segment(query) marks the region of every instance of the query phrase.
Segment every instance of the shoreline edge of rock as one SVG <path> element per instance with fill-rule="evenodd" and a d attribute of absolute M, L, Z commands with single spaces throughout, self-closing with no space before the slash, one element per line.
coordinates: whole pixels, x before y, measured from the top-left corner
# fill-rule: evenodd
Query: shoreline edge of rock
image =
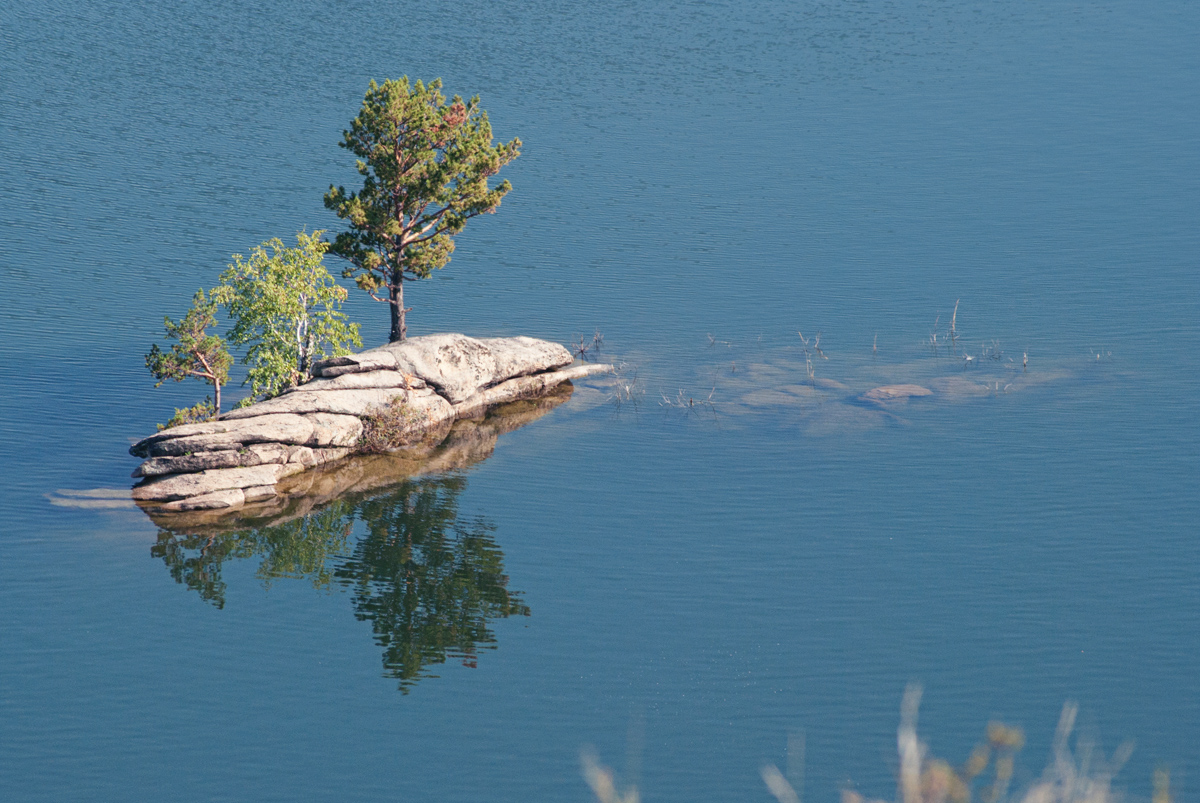
<path fill-rule="evenodd" d="M 139 441 L 130 448 L 130 453 L 145 460 L 132 474 L 145 479 L 132 489 L 132 497 L 146 512 L 163 513 L 229 509 L 276 496 L 276 484 L 286 477 L 360 453 L 364 419 L 400 400 L 412 418 L 399 449 L 430 453 L 446 436 L 455 420 L 477 418 L 498 405 L 544 396 L 565 382 L 615 370 L 609 363 L 578 363 L 563 345 L 529 337 L 473 338 L 460 334 L 437 334 L 418 337 L 353 354 L 324 359 L 313 365 L 313 379 L 274 398 L 232 410 L 217 421 L 171 427 Z"/>

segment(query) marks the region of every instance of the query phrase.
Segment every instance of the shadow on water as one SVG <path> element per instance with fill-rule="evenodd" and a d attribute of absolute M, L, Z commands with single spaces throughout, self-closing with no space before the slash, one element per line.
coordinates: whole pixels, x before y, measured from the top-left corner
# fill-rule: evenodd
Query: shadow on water
<path fill-rule="evenodd" d="M 570 398 L 569 388 L 550 397 L 500 408 L 481 420 L 456 422 L 453 432 L 435 451 L 423 457 L 397 454 L 359 457 L 294 478 L 274 504 L 240 511 L 235 518 L 204 515 L 153 517 L 161 529 L 151 555 L 162 560 L 172 577 L 218 608 L 224 608 L 228 586 L 222 569 L 232 561 L 257 560 L 257 575 L 267 586 L 281 578 L 305 579 L 317 587 L 349 592 L 356 618 L 370 623 L 383 655 L 384 674 L 396 679 L 405 694 L 420 678 L 432 676 L 429 668 L 453 658 L 473 668 L 480 650 L 495 648 L 496 638 L 489 626 L 493 620 L 531 613 L 520 592 L 509 589 L 501 550 L 494 539 L 494 526 L 485 518 L 460 516 L 458 502 L 468 483 L 461 470 L 490 457 L 499 436 L 539 417 Z"/>

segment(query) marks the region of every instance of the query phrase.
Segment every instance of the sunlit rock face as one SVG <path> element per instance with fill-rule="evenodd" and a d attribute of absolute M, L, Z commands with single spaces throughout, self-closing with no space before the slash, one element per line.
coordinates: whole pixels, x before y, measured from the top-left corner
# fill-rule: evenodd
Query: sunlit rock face
<path fill-rule="evenodd" d="M 353 355 L 332 358 L 317 364 L 313 373 L 331 378 L 349 374 L 390 370 L 416 377 L 433 387 L 452 404 L 461 403 L 480 390 L 512 378 L 550 371 L 571 365 L 573 358 L 570 352 L 559 344 L 527 337 L 475 339 L 459 334 L 437 334 L 412 338 Z"/>
<path fill-rule="evenodd" d="M 498 405 L 544 396 L 569 380 L 612 370 L 612 366 L 600 364 L 571 365 L 573 357 L 563 345 L 526 337 L 475 339 L 457 333 L 415 337 L 401 343 L 322 361 L 314 366 L 315 379 L 275 398 L 231 411 L 219 421 L 170 428 L 137 442 L 129 451 L 145 459 L 132 476 L 146 478 L 131 494 L 143 508 L 165 514 L 234 510 L 275 497 L 284 478 L 339 461 L 359 450 L 364 419 L 399 401 L 405 417 L 403 437 L 397 448 L 415 455 L 429 455 L 447 437 L 456 419 L 477 418 Z"/>
<path fill-rule="evenodd" d="M 491 457 L 500 436 L 519 428 L 545 415 L 571 398 L 573 386 L 563 382 L 547 394 L 534 399 L 509 403 L 492 409 L 483 417 L 457 419 L 442 440 L 384 454 L 355 454 L 308 471 L 296 472 L 277 480 L 269 497 L 248 498 L 239 506 L 214 506 L 143 504 L 143 509 L 159 527 L 182 532 L 220 532 L 230 528 L 273 526 L 305 517 L 344 497 L 360 495 L 373 496 L 414 478 L 442 474 L 469 467 Z"/>

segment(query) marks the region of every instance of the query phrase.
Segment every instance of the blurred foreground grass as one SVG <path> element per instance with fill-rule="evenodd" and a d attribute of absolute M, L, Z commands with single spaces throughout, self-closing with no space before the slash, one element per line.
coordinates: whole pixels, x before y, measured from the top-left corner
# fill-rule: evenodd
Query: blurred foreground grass
<path fill-rule="evenodd" d="M 922 691 L 918 685 L 910 685 L 903 698 L 897 740 L 899 763 L 896 803 L 1030 803 L 1118 803 L 1110 782 L 1132 753 L 1133 743 L 1125 742 L 1108 758 L 1090 746 L 1070 745 L 1078 709 L 1074 703 L 1065 703 L 1055 734 L 1050 762 L 1037 782 L 1018 792 L 1010 791 L 1016 757 L 1025 742 L 1023 730 L 998 722 L 989 722 L 983 740 L 960 768 L 932 755 L 917 735 L 917 717 Z M 581 754 L 583 777 L 600 803 L 640 803 L 637 788 L 617 790 L 611 770 L 601 765 L 594 754 L 586 750 Z M 801 803 L 800 795 L 776 765 L 764 765 L 760 771 L 768 791 L 780 803 Z M 1172 803 L 1169 775 L 1164 767 L 1154 773 L 1152 803 Z M 841 803 L 886 803 L 879 799 L 869 799 L 848 788 L 842 792 Z"/>

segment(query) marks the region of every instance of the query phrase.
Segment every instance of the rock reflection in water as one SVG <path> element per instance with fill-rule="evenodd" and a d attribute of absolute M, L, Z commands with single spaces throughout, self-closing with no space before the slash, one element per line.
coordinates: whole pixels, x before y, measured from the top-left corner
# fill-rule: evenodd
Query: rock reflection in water
<path fill-rule="evenodd" d="M 383 651 L 384 669 L 406 693 L 419 678 L 430 676 L 430 667 L 454 658 L 474 667 L 479 650 L 495 647 L 491 620 L 530 613 L 519 592 L 510 589 L 493 526 L 483 517 L 463 518 L 458 514 L 459 499 L 468 482 L 459 470 L 490 456 L 498 436 L 540 416 L 570 397 L 570 388 L 553 396 L 501 408 L 483 420 L 457 422 L 449 437 L 428 456 L 382 455 L 362 457 L 301 476 L 276 505 L 245 509 L 235 518 L 205 515 L 154 516 L 161 529 L 151 554 L 164 562 L 172 577 L 218 608 L 225 606 L 227 586 L 221 570 L 227 561 L 258 560 L 257 576 L 267 585 L 281 578 L 303 578 L 317 587 L 348 590 L 357 619 L 369 622 Z"/>

